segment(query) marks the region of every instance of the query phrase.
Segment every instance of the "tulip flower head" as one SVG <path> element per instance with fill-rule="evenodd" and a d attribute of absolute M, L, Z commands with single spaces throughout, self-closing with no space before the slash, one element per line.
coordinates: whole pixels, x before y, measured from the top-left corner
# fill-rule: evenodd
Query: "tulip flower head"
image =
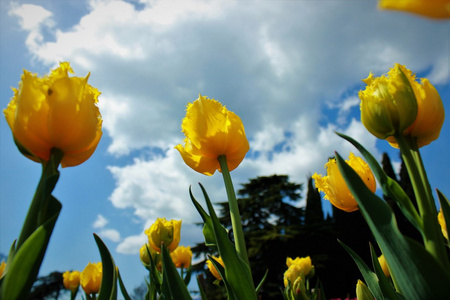
<path fill-rule="evenodd" d="M 65 289 L 67 289 L 73 292 L 78 289 L 78 288 L 80 284 L 80 272 L 78 271 L 67 271 L 63 273 L 63 282 Z"/>
<path fill-rule="evenodd" d="M 191 264 L 192 256 L 193 255 L 191 250 L 190 247 L 179 246 L 171 253 L 170 254 L 173 262 L 176 268 L 189 268 Z"/>
<path fill-rule="evenodd" d="M 316 188 L 318 188 L 320 192 L 324 192 L 325 194 L 324 198 L 327 199 L 336 207 L 347 212 L 351 212 L 358 209 L 358 205 L 354 197 L 351 193 L 339 169 L 335 159 L 330 159 L 325 165 L 327 172 L 327 176 L 323 176 L 316 173 L 311 177 L 314 179 Z M 374 193 L 376 189 L 376 182 L 374 176 L 367 163 L 363 161 L 360 157 L 357 157 L 350 153 L 349 158 L 346 162 L 360 177 L 369 189 Z"/>
<path fill-rule="evenodd" d="M 165 243 L 164 244 L 171 253 L 177 248 L 180 241 L 180 235 L 181 225 L 182 221 L 172 220 L 168 221 L 164 218 L 158 218 L 154 224 L 144 232 L 148 237 L 149 244 L 152 249 L 157 252 L 161 254 L 161 243 Z"/>
<path fill-rule="evenodd" d="M 102 280 L 102 264 L 101 262 L 93 263 L 95 264 L 89 262 L 85 269 L 81 272 L 80 277 L 80 284 L 85 292 L 85 293 L 89 295 L 98 293 L 99 292 Z"/>
<path fill-rule="evenodd" d="M 288 268 L 293 265 L 298 265 L 300 268 L 304 276 L 308 276 L 310 273 L 314 268 L 310 256 L 306 256 L 308 257 L 301 257 L 303 258 L 298 257 L 294 259 L 293 259 L 289 257 L 286 260 L 286 264 Z"/>
<path fill-rule="evenodd" d="M 186 137 L 184 141 L 184 147 L 180 144 L 175 147 L 178 150 L 186 164 L 197 172 L 207 175 L 213 175 L 217 169 L 221 172 L 218 157 L 222 155 L 226 157 L 227 164 L 229 171 L 233 170 L 241 163 L 249 149 L 249 145 L 241 119 L 237 115 L 232 112 L 227 110 L 222 104 L 215 100 L 200 95 L 198 99 L 188 105 L 186 115 L 182 122 L 182 130 Z"/>
<path fill-rule="evenodd" d="M 382 9 L 387 9 L 398 10 L 412 13 L 436 19 L 450 18 L 450 0 L 381 0 L 379 3 L 379 7 Z"/>
<path fill-rule="evenodd" d="M 13 88 L 14 95 L 4 112 L 7 122 L 11 128 L 14 139 L 22 153 L 35 162 L 44 162 L 49 160 L 52 149 L 57 148 L 64 153 L 61 163 L 62 167 L 75 166 L 81 164 L 92 155 L 98 144 L 102 134 L 101 128 L 102 120 L 97 104 L 100 92 L 87 83 L 89 75 L 83 78 L 79 77 L 69 77 L 68 73 L 74 73 L 68 62 L 63 62 L 47 76 L 40 77 L 25 70 L 17 89 Z"/>
<path fill-rule="evenodd" d="M 222 280 L 222 278 L 221 276 L 214 265 L 211 260 L 208 259 L 206 262 L 207 266 L 209 270 L 212 274 L 217 280 Z M 213 256 L 211 257 L 221 265 L 224 267 L 225 267 L 224 263 L 221 257 L 217 257 Z"/>
<path fill-rule="evenodd" d="M 367 79 L 363 80 L 367 85 L 365 90 L 358 93 L 361 100 L 361 120 L 364 125 L 372 134 L 381 139 L 387 139 L 392 146 L 398 148 L 398 146 L 394 136 L 399 134 L 413 138 L 416 142 L 418 147 L 425 146 L 439 137 L 440 131 L 444 121 L 445 116 L 443 104 L 438 92 L 430 82 L 426 79 L 422 79 L 421 83 L 417 82 L 414 74 L 403 66 L 396 63 L 393 68 L 388 72 L 387 76 L 382 76 L 375 78 L 371 72 Z"/>

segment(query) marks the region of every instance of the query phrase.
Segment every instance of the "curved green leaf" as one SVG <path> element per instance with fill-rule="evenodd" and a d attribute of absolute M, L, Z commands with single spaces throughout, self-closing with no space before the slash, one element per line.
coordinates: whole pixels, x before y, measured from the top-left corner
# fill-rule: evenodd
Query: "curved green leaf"
<path fill-rule="evenodd" d="M 363 182 L 359 176 L 344 160 L 340 155 L 336 153 L 336 158 L 339 169 L 343 176 L 351 192 L 354 196 L 363 215 L 381 249 L 390 268 L 391 273 L 400 289 L 400 293 L 404 295 L 406 299 L 450 299 L 450 272 L 443 267 L 422 245 L 415 241 L 402 235 L 398 229 L 394 214 L 388 204 L 370 191 Z"/>
<path fill-rule="evenodd" d="M 442 212 L 444 216 L 445 224 L 446 222 L 447 231 L 448 233 L 448 229 L 450 222 L 450 203 L 449 201 L 443 193 L 439 190 L 437 190 L 438 197 L 441 205 Z M 447 244 L 448 246 L 449 242 L 447 239 Z"/>
<path fill-rule="evenodd" d="M 189 187 L 189 192 L 191 199 L 193 203 L 203 220 L 204 224 L 203 230 L 203 234 L 205 239 L 205 245 L 208 246 L 215 247 L 216 245 L 211 217 L 210 217 L 198 202 L 193 195 L 191 187 Z"/>
<path fill-rule="evenodd" d="M 339 239 L 338 241 L 341 245 L 350 255 L 353 259 L 357 265 L 368 287 L 375 299 L 384 299 L 384 296 L 378 281 L 377 275 L 372 271 L 356 252 L 355 252 L 341 241 Z M 394 300 L 395 298 L 391 298 Z"/>
<path fill-rule="evenodd" d="M 225 266 L 225 277 L 229 284 L 229 285 L 237 299 L 247 299 L 245 300 L 257 299 L 250 268 L 240 257 L 231 241 L 229 240 L 227 230 L 220 224 L 211 202 L 203 186 L 200 184 L 211 218 L 215 238 L 220 255 L 224 262 Z"/>
<path fill-rule="evenodd" d="M 164 299 L 182 300 L 185 299 L 192 299 L 188 291 L 173 262 L 169 252 L 163 243 L 161 249 L 163 268 L 163 272 L 162 293 L 165 298 Z"/>
<path fill-rule="evenodd" d="M 388 176 L 386 174 L 377 161 L 370 152 L 365 149 L 362 145 L 352 138 L 343 134 L 336 132 L 336 134 L 348 141 L 358 149 L 358 150 L 363 156 L 370 167 L 380 185 L 382 189 L 384 194 L 394 199 L 405 216 L 416 229 L 423 235 L 423 224 L 421 219 L 417 211 L 409 197 L 406 193 L 397 182 Z"/>
<path fill-rule="evenodd" d="M 8 260 L 8 269 L 3 279 L 0 293 L 1 299 L 25 299 L 31 288 L 39 272 L 40 267 L 45 254 L 50 237 L 62 207 L 61 203 L 57 199 L 50 195 L 47 214 L 51 217 L 45 223 L 37 228 L 23 243 L 10 262 Z"/>
<path fill-rule="evenodd" d="M 128 293 L 123 283 L 118 267 L 117 270 L 117 275 L 121 292 L 125 300 L 131 300 L 131 298 Z"/>
<path fill-rule="evenodd" d="M 98 247 L 101 257 L 103 270 L 102 275 L 102 282 L 98 296 L 98 300 L 106 300 L 117 299 L 117 276 L 116 267 L 113 258 L 110 253 L 108 249 L 104 243 L 99 236 L 94 233 L 94 237 Z"/>

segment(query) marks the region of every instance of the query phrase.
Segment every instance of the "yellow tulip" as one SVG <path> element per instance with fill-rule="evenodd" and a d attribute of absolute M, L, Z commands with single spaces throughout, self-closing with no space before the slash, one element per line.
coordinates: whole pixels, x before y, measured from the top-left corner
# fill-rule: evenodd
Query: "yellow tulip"
<path fill-rule="evenodd" d="M 208 268 L 214 277 L 218 280 L 222 280 L 222 278 L 221 276 L 213 264 L 211 260 L 208 259 L 206 262 Z M 211 257 L 225 268 L 224 263 L 221 257 L 217 257 L 213 256 Z"/>
<path fill-rule="evenodd" d="M 181 220 L 172 220 L 168 221 L 164 218 L 158 218 L 154 224 L 144 232 L 148 237 L 150 247 L 156 252 L 161 253 L 161 243 L 165 243 L 164 244 L 171 253 L 177 248 L 180 241 Z"/>
<path fill-rule="evenodd" d="M 374 298 L 371 293 L 369 289 L 365 283 L 360 280 L 357 281 L 356 291 L 357 299 L 360 300 L 373 300 Z"/>
<path fill-rule="evenodd" d="M 14 139 L 22 153 L 32 160 L 39 162 L 48 161 L 53 147 L 63 151 L 64 156 L 61 162 L 62 167 L 75 166 L 84 162 L 92 155 L 98 144 L 102 134 L 101 130 L 102 120 L 97 104 L 100 92 L 87 83 L 89 75 L 83 78 L 79 77 L 69 77 L 68 73 L 74 73 L 68 62 L 64 62 L 57 68 L 51 71 L 49 76 L 40 77 L 25 70 L 18 89 L 13 88 L 14 95 L 4 112 L 7 122 L 11 128 Z"/>
<path fill-rule="evenodd" d="M 89 262 L 85 269 L 81 272 L 80 277 L 80 283 L 82 287 L 86 294 L 94 294 L 99 292 L 102 280 L 102 264 L 103 263 L 99 262 L 93 264 Z"/>
<path fill-rule="evenodd" d="M 177 268 L 189 268 L 191 264 L 192 256 L 193 255 L 191 250 L 190 247 L 179 246 L 170 254 L 173 262 Z"/>
<path fill-rule="evenodd" d="M 381 0 L 379 3 L 379 8 L 386 9 L 399 10 L 408 12 L 432 18 L 441 19 L 450 17 L 450 0 Z"/>
<path fill-rule="evenodd" d="M 4 273 L 4 271 L 6 267 L 6 264 L 3 260 L 0 264 L 0 277 L 1 279 Z"/>
<path fill-rule="evenodd" d="M 289 282 L 290 282 L 292 286 L 298 278 L 300 278 L 304 279 L 304 275 L 305 276 L 300 265 L 294 264 L 288 267 L 288 268 L 285 272 L 283 278 L 285 287 L 287 287 Z"/>
<path fill-rule="evenodd" d="M 447 240 L 448 240 L 448 233 L 445 219 L 441 208 L 438 214 L 438 221 L 440 225 L 442 233 Z"/>
<path fill-rule="evenodd" d="M 327 199 L 336 207 L 347 212 L 351 212 L 358 209 L 358 205 L 354 197 L 351 193 L 338 167 L 335 159 L 330 159 L 325 165 L 327 172 L 327 176 L 323 176 L 316 173 L 311 177 L 315 180 L 315 185 L 320 191 L 325 193 L 324 199 Z M 349 158 L 346 162 L 360 177 L 369 189 L 374 193 L 376 189 L 376 182 L 374 176 L 367 163 L 363 161 L 360 157 L 357 157 L 350 153 Z"/>
<path fill-rule="evenodd" d="M 78 289 L 78 288 L 80 284 L 80 272 L 78 271 L 67 271 L 63 273 L 63 282 L 65 289 L 71 290 L 73 292 Z"/>
<path fill-rule="evenodd" d="M 385 259 L 384 255 L 382 255 L 378 257 L 378 260 L 382 269 L 384 274 L 385 274 L 386 277 L 390 277 L 390 272 L 388 268 L 387 263 Z"/>
<path fill-rule="evenodd" d="M 249 149 L 249 145 L 241 119 L 237 115 L 232 112 L 227 110 L 222 104 L 215 100 L 200 95 L 198 99 L 192 103 L 188 104 L 186 116 L 182 122 L 182 130 L 186 137 L 184 141 L 184 147 L 180 144 L 175 147 L 178 150 L 186 164 L 197 172 L 207 175 L 212 175 L 217 170 L 221 171 L 219 164 L 218 157 L 224 155 L 226 158 L 229 171 L 233 170 L 241 163 Z"/>
<path fill-rule="evenodd" d="M 370 132 L 380 139 L 387 139 L 392 146 L 398 148 L 394 135 L 399 134 L 415 139 L 418 147 L 425 146 L 438 138 L 444 121 L 445 115 L 443 104 L 438 92 L 430 82 L 426 79 L 421 79 L 421 83 L 417 82 L 414 74 L 403 66 L 396 63 L 393 68 L 389 71 L 387 76 L 383 76 L 376 78 L 371 73 L 367 79 L 363 80 L 368 85 L 364 91 L 360 91 L 359 96 L 361 100 L 361 121 Z"/>
<path fill-rule="evenodd" d="M 302 273 L 306 276 L 308 276 L 311 271 L 312 271 L 314 267 L 313 268 L 312 262 L 310 256 L 306 256 L 308 257 L 301 257 L 303 258 L 298 257 L 294 259 L 293 259 L 289 257 L 286 260 L 286 264 L 288 268 L 293 265 L 298 265 L 301 269 Z"/>
<path fill-rule="evenodd" d="M 361 115 L 361 120 L 364 125 L 372 134 L 381 139 L 385 139 L 388 137 L 402 132 L 412 124 L 416 118 L 418 109 L 415 95 L 411 83 L 411 79 L 407 79 L 410 71 L 397 63 L 388 73 L 387 76 L 374 77 L 371 72 L 367 78 L 363 80 L 367 85 L 365 90 L 359 92 Z"/>
<path fill-rule="evenodd" d="M 150 258 L 148 252 L 150 252 L 150 255 L 153 249 L 150 247 L 148 243 L 146 244 L 144 244 L 140 249 L 140 258 L 141 262 L 145 265 L 150 265 Z M 147 251 L 147 247 L 148 249 L 150 251 Z"/>

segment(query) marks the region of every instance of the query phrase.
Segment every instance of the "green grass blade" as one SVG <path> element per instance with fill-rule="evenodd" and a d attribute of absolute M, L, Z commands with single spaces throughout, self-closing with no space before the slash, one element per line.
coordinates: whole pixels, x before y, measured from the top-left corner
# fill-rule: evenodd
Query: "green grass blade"
<path fill-rule="evenodd" d="M 103 270 L 101 287 L 98 296 L 97 300 L 104 300 L 117 299 L 117 276 L 116 267 L 113 258 L 110 253 L 108 249 L 104 243 L 95 233 L 94 237 L 98 247 L 101 257 Z"/>

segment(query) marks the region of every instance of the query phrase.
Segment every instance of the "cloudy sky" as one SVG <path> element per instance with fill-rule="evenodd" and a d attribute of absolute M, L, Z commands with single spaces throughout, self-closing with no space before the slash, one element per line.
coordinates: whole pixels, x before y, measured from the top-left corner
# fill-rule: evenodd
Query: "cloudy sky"
<path fill-rule="evenodd" d="M 362 81 L 371 71 L 378 75 L 385 73 L 395 63 L 402 63 L 421 77 L 427 77 L 441 94 L 445 108 L 449 111 L 449 23 L 397 12 L 378 11 L 375 0 L 220 1 L 124 0 L 27 0 L 13 1 L 1 0 L 0 5 L 0 107 L 5 108 L 12 95 L 11 87 L 17 87 L 23 69 L 43 75 L 62 61 L 69 61 L 78 77 L 91 72 L 89 83 L 101 90 L 100 107 L 103 118 L 103 138 L 91 159 L 78 167 L 61 169 L 61 177 L 54 194 L 64 204 L 40 274 L 44 275 L 54 270 L 83 269 L 87 262 L 101 260 L 91 233 L 98 233 L 108 246 L 122 272 L 129 292 L 142 282 L 146 272 L 139 262 L 138 250 L 147 239 L 143 233 L 158 217 L 183 220 L 182 245 L 192 245 L 202 240 L 200 229 L 193 224 L 200 219 L 189 199 L 188 188 L 193 185 L 195 194 L 201 199 L 198 182 L 205 186 L 214 202 L 226 198 L 220 173 L 210 177 L 195 173 L 184 164 L 174 146 L 184 140 L 180 127 L 186 105 L 198 98 L 199 93 L 217 99 L 242 118 L 251 148 L 245 160 L 232 174 L 236 189 L 251 177 L 286 173 L 294 182 L 305 182 L 312 173 L 324 171 L 323 165 L 336 150 L 346 157 L 353 148 L 335 135 L 334 130 L 346 133 L 358 140 L 378 158 L 386 150 L 398 164 L 398 152 L 369 134 L 360 123 L 358 91 L 364 88 Z M 4 118 L 0 118 L 0 252 L 6 254 L 12 242 L 18 235 L 40 174 L 40 166 L 26 159 L 17 151 Z M 421 149 L 432 185 L 450 196 L 448 155 L 450 122 L 446 119 L 439 140 Z"/>

